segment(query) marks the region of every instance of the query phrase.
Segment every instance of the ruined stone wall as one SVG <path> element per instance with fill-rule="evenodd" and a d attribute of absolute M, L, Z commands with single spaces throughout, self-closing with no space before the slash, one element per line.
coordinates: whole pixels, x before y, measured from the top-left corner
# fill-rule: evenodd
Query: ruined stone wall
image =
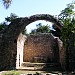
<path fill-rule="evenodd" d="M 60 21 L 53 16 L 52 16 L 48 14 L 36 14 L 38 15 L 29 16 L 31 17 L 20 18 L 14 19 L 9 25 L 7 29 L 5 29 L 1 36 L 2 36 L 0 39 L 1 43 L 0 41 L 0 70 L 3 70 L 12 69 L 16 67 L 15 63 L 16 65 L 16 61 L 15 60 L 17 59 L 14 60 L 15 57 L 16 59 L 17 50 L 17 41 L 14 40 L 18 40 L 17 39 L 20 33 L 24 30 L 27 25 L 35 21 L 40 20 L 44 20 L 54 23 L 54 25 L 55 25 L 60 29 L 62 29 L 63 25 Z"/>
<path fill-rule="evenodd" d="M 49 33 L 47 34 L 48 33 L 44 34 L 37 34 L 28 36 L 26 42 L 25 40 L 24 53 L 24 61 L 27 62 L 35 62 L 34 58 L 37 57 L 41 57 L 39 58 L 43 57 L 48 59 L 48 61 L 53 61 L 55 57 L 56 59 L 57 61 L 58 59 L 56 57 L 58 56 L 55 56 L 53 47 L 55 46 L 53 46 L 55 41 L 53 40 L 55 40 L 53 36 Z M 56 52 L 56 51 L 55 50 L 55 52 Z M 58 55 L 59 55 L 59 54 L 58 53 Z"/>
<path fill-rule="evenodd" d="M 0 31 L 0 70 L 4 70 L 10 68 L 11 69 L 15 69 L 16 63 L 15 64 L 16 60 L 16 56 L 17 50 L 16 52 L 17 49 L 17 45 L 16 47 L 17 43 L 14 42 L 14 38 L 9 37 L 11 36 L 9 35 L 4 34 L 6 35 L 3 34 L 6 33 L 6 31 L 2 31 L 1 33 Z M 9 39 L 11 39 L 11 40 L 10 42 Z M 4 37 L 5 37 L 5 38 L 4 39 Z M 12 40 L 13 39 L 13 42 Z M 8 63 L 7 64 L 7 62 L 8 62 Z M 11 64 L 11 65 L 10 66 L 10 64 Z"/>
<path fill-rule="evenodd" d="M 66 62 L 66 50 L 62 41 L 58 38 L 56 38 L 57 43 L 59 48 L 59 61 L 61 64 L 62 68 L 64 68 L 65 70 Z"/>

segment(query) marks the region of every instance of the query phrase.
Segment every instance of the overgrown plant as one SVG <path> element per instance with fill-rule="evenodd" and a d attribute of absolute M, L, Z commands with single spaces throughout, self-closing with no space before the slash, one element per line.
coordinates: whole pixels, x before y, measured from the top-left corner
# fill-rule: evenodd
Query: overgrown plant
<path fill-rule="evenodd" d="M 69 70 L 70 69 L 69 64 L 70 60 L 68 59 L 71 59 L 75 58 L 75 56 L 73 57 L 74 54 L 73 54 L 75 51 L 74 52 L 75 47 L 74 49 L 75 44 L 74 46 L 75 42 L 75 16 L 74 7 L 75 3 L 71 3 L 66 6 L 68 7 L 61 11 L 61 12 L 58 17 L 64 24 L 63 29 L 62 27 L 61 34 L 62 34 L 61 37 L 62 40 L 66 49 L 66 61 L 67 59 L 66 64 L 67 62 L 66 66 L 66 70 Z M 71 57 L 72 55 L 72 58 Z"/>

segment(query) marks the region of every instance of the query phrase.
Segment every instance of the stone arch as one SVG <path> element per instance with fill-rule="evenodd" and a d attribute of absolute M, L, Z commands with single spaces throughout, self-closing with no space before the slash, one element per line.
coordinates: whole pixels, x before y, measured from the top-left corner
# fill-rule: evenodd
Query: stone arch
<path fill-rule="evenodd" d="M 38 15 L 29 16 L 31 17 L 19 18 L 15 19 L 14 21 L 10 23 L 10 29 L 13 29 L 15 33 L 17 31 L 18 31 L 17 35 L 18 34 L 23 30 L 24 30 L 25 27 L 29 24 L 38 20 L 45 20 L 51 22 L 52 22 L 61 30 L 63 26 L 63 24 L 57 19 L 53 16 L 48 14 L 36 14 Z"/>
<path fill-rule="evenodd" d="M 13 52 L 14 54 L 14 56 L 17 52 L 17 46 L 15 50 L 14 48 L 14 44 L 13 43 L 16 42 L 16 41 L 19 35 L 24 29 L 27 25 L 35 21 L 40 20 L 45 20 L 51 22 L 52 22 L 61 30 L 63 26 L 63 24 L 57 19 L 53 16 L 48 14 L 36 14 L 38 15 L 34 15 L 29 17 L 22 18 L 18 18 L 14 20 L 10 23 L 8 27 L 4 32 L 2 37 L 2 41 L 1 46 L 2 46 L 1 51 L 2 52 L 0 58 L 3 62 L 0 62 L 0 65 L 3 65 L 1 66 L 0 67 L 1 71 L 3 69 L 11 69 L 9 68 L 13 67 L 13 63 L 11 62 L 15 61 L 14 62 L 16 61 L 12 60 L 12 56 L 11 56 Z M 8 60 L 3 60 L 3 59 L 7 59 Z M 13 48 L 11 48 L 12 45 Z M 18 45 L 16 43 L 15 44 Z"/>

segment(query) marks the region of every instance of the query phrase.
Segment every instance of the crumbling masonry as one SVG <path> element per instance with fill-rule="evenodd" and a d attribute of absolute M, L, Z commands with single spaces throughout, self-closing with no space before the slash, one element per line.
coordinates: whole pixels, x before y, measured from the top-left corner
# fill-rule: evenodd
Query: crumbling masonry
<path fill-rule="evenodd" d="M 34 15 L 29 17 L 22 18 L 18 18 L 14 20 L 9 24 L 8 28 L 3 31 L 4 32 L 0 32 L 0 70 L 14 69 L 19 67 L 23 61 L 23 51 L 25 49 L 23 49 L 25 44 L 26 38 L 27 37 L 21 34 L 23 30 L 24 30 L 27 25 L 35 21 L 40 20 L 45 20 L 51 22 L 53 22 L 60 30 L 63 26 L 63 25 L 59 20 L 48 14 L 36 14 L 38 15 Z M 58 43 L 59 51 L 57 52 L 56 50 L 56 53 L 59 53 L 55 55 L 59 57 L 56 58 L 59 58 L 59 62 L 64 70 L 65 68 L 65 51 L 61 45 L 60 47 L 60 43 L 62 42 L 55 42 Z M 18 56 L 17 56 L 20 50 L 19 50 L 21 47 L 21 51 L 22 53 L 21 54 L 22 58 L 21 58 Z M 45 36 L 47 34 L 40 36 L 42 40 L 45 39 L 41 36 Z M 48 41 L 50 34 L 49 36 L 49 33 L 47 36 L 49 37 L 47 38 L 48 39 L 44 38 Z M 21 62 L 19 63 L 18 64 L 19 60 L 18 62 L 19 57 Z M 50 58 L 53 57 L 50 53 Z M 19 36 L 22 36 L 20 40 L 19 37 Z M 27 57 L 26 60 L 24 59 L 26 61 L 28 61 L 28 59 Z M 21 45 L 20 45 L 19 41 L 21 41 Z M 57 40 L 55 41 L 61 41 L 59 40 L 55 39 Z M 33 61 L 34 60 L 30 59 L 29 60 Z M 45 45 L 48 43 L 45 41 L 46 42 Z M 55 43 L 50 42 L 53 44 Z M 50 38 L 49 42 L 51 40 Z M 38 48 L 37 52 L 39 50 Z M 53 49 L 52 46 L 51 48 Z M 22 45 L 22 47 L 20 46 Z"/>

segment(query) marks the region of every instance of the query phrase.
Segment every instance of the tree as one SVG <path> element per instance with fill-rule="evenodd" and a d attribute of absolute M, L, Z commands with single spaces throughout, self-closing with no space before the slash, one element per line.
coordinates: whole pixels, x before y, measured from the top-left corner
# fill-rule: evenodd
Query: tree
<path fill-rule="evenodd" d="M 14 13 L 12 13 L 11 12 L 10 17 L 6 17 L 5 20 L 7 22 L 11 22 L 15 19 L 19 17 Z"/>
<path fill-rule="evenodd" d="M 74 49 L 75 45 L 75 18 L 74 5 L 75 3 L 71 3 L 66 6 L 68 7 L 61 11 L 61 12 L 58 16 L 59 20 L 60 20 L 64 23 L 64 27 L 62 28 L 61 33 L 62 34 L 61 37 L 62 40 L 66 49 L 66 58 L 67 62 L 66 60 L 67 65 L 66 66 L 66 70 L 71 70 L 72 69 L 71 66 L 73 67 L 74 66 L 75 68 L 75 65 L 74 65 L 69 66 L 70 61 L 73 65 L 73 63 L 71 62 L 74 61 L 75 61 L 75 60 L 74 58 L 75 58 L 74 52 L 75 54 L 75 47 Z M 68 59 L 70 59 L 72 60 L 70 60 Z M 74 60 L 73 60 L 72 59 L 74 59 Z"/>
<path fill-rule="evenodd" d="M 69 36 L 74 33 L 75 33 L 75 13 L 73 9 L 74 9 L 74 3 L 70 3 L 72 4 L 68 4 L 67 7 L 66 9 L 65 7 L 64 11 L 63 9 L 59 15 L 58 14 L 59 20 L 61 20 L 64 24 L 64 26 L 62 30 L 62 34 L 61 38 L 66 46 L 65 42 L 67 42 L 71 39 L 69 38 L 73 36 Z"/>
<path fill-rule="evenodd" d="M 9 7 L 12 1 L 13 0 L 1 0 L 3 1 L 3 4 L 7 10 L 8 6 Z"/>
<path fill-rule="evenodd" d="M 30 34 L 34 34 L 41 33 L 50 33 L 51 31 L 49 26 L 47 25 L 42 25 L 42 23 L 40 23 L 36 25 L 37 29 L 32 30 Z"/>
<path fill-rule="evenodd" d="M 9 23 L 13 21 L 15 19 L 19 17 L 15 14 L 13 12 L 12 14 L 11 12 L 10 17 L 6 17 L 4 22 L 2 23 L 0 23 L 0 31 L 3 30 L 8 27 Z"/>

